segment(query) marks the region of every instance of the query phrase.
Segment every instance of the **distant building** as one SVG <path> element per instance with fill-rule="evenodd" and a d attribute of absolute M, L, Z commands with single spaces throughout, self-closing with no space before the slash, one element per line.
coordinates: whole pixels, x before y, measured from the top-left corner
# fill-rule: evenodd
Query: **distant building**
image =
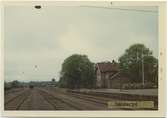
<path fill-rule="evenodd" d="M 120 72 L 118 63 L 113 60 L 111 64 L 111 62 L 105 62 L 97 63 L 95 67 L 96 69 L 95 68 L 96 72 L 96 86 L 99 88 L 120 88 L 123 83 L 125 83 L 129 82 L 129 79 L 127 75 L 128 74 L 124 74 Z"/>

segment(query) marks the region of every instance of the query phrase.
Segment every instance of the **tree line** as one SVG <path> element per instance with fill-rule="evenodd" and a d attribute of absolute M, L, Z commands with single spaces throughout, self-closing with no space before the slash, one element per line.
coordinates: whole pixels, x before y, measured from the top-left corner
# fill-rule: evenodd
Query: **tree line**
<path fill-rule="evenodd" d="M 142 82 L 142 76 L 143 72 L 141 71 L 142 69 L 143 68 L 144 73 L 145 81 L 148 82 L 152 82 L 158 84 L 158 59 L 156 59 L 153 55 L 151 50 L 144 45 L 142 44 L 135 44 L 126 49 L 124 54 L 119 58 L 118 62 L 120 69 L 120 71 L 128 74 L 130 79 L 132 83 L 137 83 Z M 95 86 L 96 81 L 95 64 L 88 59 L 87 55 L 73 54 L 64 60 L 61 71 L 60 76 L 59 84 L 58 84 L 60 87 L 71 88 L 71 89 L 76 88 L 94 88 Z M 143 65 L 143 67 L 142 68 L 142 63 Z"/>

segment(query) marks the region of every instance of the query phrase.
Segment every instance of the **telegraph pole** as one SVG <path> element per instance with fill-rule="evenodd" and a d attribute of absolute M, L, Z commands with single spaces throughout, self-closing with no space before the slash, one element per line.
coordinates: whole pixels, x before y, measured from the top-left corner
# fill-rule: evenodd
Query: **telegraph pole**
<path fill-rule="evenodd" d="M 143 56 L 144 58 L 143 53 L 143 47 L 142 50 L 142 84 L 144 89 L 144 78 L 145 80 L 144 75 L 144 61 Z"/>

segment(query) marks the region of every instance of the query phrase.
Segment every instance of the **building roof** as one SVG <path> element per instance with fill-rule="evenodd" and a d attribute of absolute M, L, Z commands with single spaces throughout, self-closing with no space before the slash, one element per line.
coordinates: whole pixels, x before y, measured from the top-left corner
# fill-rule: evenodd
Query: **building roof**
<path fill-rule="evenodd" d="M 117 64 L 114 60 L 111 64 L 111 62 L 103 62 L 97 63 L 97 65 L 100 70 L 100 72 L 108 72 L 119 71 L 119 67 L 118 62 Z"/>

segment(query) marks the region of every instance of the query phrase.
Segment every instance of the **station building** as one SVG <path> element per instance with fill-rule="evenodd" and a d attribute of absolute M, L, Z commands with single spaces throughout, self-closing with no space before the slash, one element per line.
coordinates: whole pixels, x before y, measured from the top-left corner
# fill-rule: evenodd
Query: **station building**
<path fill-rule="evenodd" d="M 102 62 L 98 63 L 95 65 L 96 77 L 96 87 L 99 88 L 120 88 L 122 84 L 127 83 L 129 82 L 129 78 L 127 74 L 120 72 L 119 65 L 116 61 L 113 60 L 112 62 Z"/>

